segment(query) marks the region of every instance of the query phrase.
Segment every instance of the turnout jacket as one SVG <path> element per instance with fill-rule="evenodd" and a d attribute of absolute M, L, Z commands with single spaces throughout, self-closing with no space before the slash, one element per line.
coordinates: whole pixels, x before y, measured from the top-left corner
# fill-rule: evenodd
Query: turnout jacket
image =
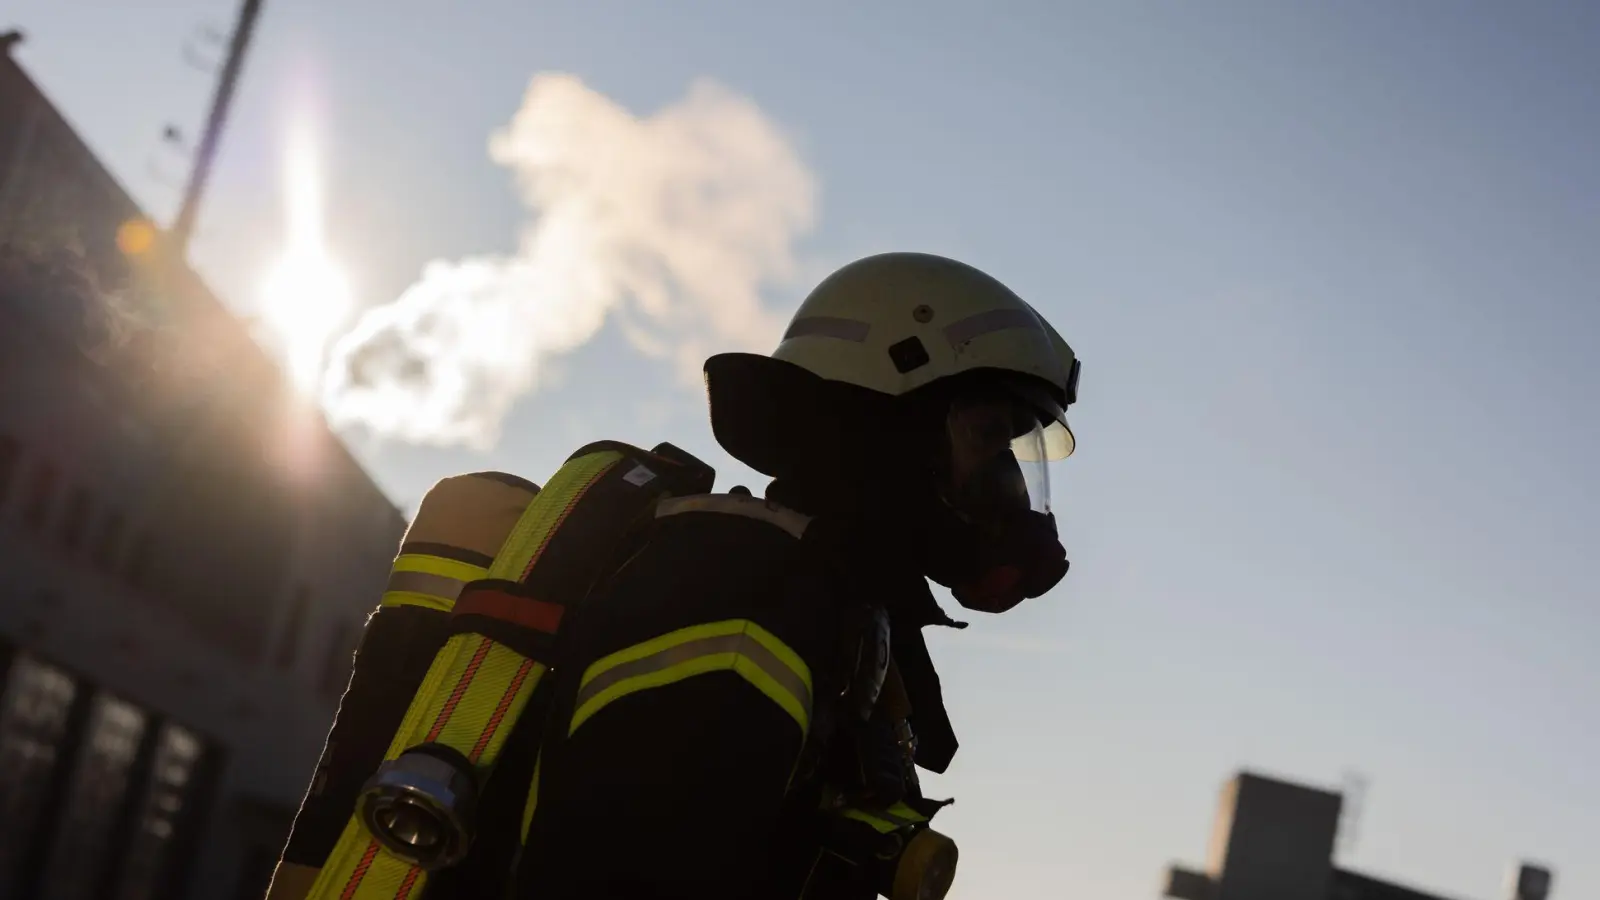
<path fill-rule="evenodd" d="M 541 749 L 534 804 L 514 878 L 516 898 L 785 898 L 800 898 L 820 855 L 826 821 L 818 810 L 847 727 L 836 701 L 849 690 L 865 652 L 867 610 L 875 606 L 890 612 L 892 653 L 910 699 L 923 767 L 942 771 L 956 747 L 919 628 L 945 619 L 920 575 L 899 565 L 860 533 L 759 498 L 735 493 L 666 500 L 644 545 L 592 594 L 564 633 L 564 667 Z"/>
<path fill-rule="evenodd" d="M 499 762 L 483 784 L 471 851 L 463 862 L 431 875 L 414 895 L 406 882 L 390 893 L 398 900 L 626 898 L 630 900 L 871 898 L 876 892 L 866 879 L 846 873 L 820 877 L 831 855 L 825 850 L 841 814 L 881 832 L 930 818 L 938 806 L 913 789 L 891 809 L 827 808 L 830 786 L 859 767 L 846 704 L 871 646 L 874 607 L 888 618 L 888 650 L 909 703 L 919 765 L 942 772 L 957 749 L 920 629 L 927 624 L 954 624 L 937 607 L 923 578 L 874 535 L 836 519 L 808 516 L 778 503 L 738 492 L 669 497 L 582 602 L 565 610 L 546 676 L 499 749 Z M 391 733 L 361 722 L 392 719 L 405 703 L 398 688 L 383 711 L 350 707 L 363 677 L 412 684 L 440 638 L 407 611 L 381 636 L 369 629 L 334 733 L 298 818 L 270 897 L 298 899 L 329 855 Z M 392 663 L 381 671 L 362 667 L 361 656 L 382 650 Z M 359 898 L 376 889 L 370 878 Z"/>

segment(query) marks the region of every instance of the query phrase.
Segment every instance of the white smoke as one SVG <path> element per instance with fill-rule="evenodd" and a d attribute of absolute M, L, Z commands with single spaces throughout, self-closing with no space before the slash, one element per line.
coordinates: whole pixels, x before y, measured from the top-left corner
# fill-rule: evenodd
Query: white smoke
<path fill-rule="evenodd" d="M 685 98 L 647 118 L 637 117 L 567 74 L 535 75 L 514 118 L 488 143 L 491 159 L 512 169 L 531 217 L 514 256 L 430 262 L 420 279 L 391 304 L 371 309 L 335 347 L 323 397 L 332 424 L 364 426 L 381 435 L 417 443 L 493 446 L 513 402 L 538 386 L 543 361 L 581 346 L 596 335 L 610 316 L 637 350 L 672 363 L 679 377 L 698 384 L 700 364 L 710 351 L 771 350 L 783 322 L 761 303 L 760 289 L 795 276 L 794 242 L 813 222 L 814 178 L 784 137 L 753 103 L 708 80 L 694 83 Z"/>

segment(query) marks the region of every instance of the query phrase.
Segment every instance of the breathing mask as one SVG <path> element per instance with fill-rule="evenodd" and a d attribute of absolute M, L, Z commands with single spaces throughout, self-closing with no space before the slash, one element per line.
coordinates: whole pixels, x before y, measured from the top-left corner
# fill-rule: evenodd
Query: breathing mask
<path fill-rule="evenodd" d="M 1021 385 L 1003 384 L 959 392 L 950 399 L 944 419 L 936 475 L 939 508 L 925 525 L 924 565 L 927 576 L 951 589 L 962 606 L 986 612 L 1002 612 L 1025 600 L 1042 595 L 1061 580 L 1068 568 L 1065 551 L 1058 538 L 1051 502 L 1048 462 L 1070 454 L 1072 437 L 1062 422 L 1059 405 Z"/>

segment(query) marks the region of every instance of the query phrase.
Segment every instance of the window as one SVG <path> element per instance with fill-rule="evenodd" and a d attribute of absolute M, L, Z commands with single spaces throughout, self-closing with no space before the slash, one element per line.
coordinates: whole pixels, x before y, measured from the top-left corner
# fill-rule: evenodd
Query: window
<path fill-rule="evenodd" d="M 34 472 L 34 476 L 27 488 L 22 513 L 24 524 L 37 529 L 43 528 L 49 516 L 50 509 L 59 476 L 54 466 L 47 462 L 40 462 Z"/>
<path fill-rule="evenodd" d="M 91 551 L 91 560 L 98 569 L 107 572 L 112 571 L 116 561 L 117 553 L 124 526 L 124 522 L 121 512 L 111 510 L 103 520 L 94 545 Z"/>
<path fill-rule="evenodd" d="M 15 890 L 40 817 L 47 802 L 54 772 L 64 753 L 62 743 L 67 733 L 71 708 L 81 689 L 67 673 L 24 655 L 17 658 L 7 676 L 4 693 L 0 697 L 0 896 Z"/>
<path fill-rule="evenodd" d="M 128 843 L 115 889 L 114 900 L 152 900 L 163 896 L 174 865 L 180 834 L 196 802 L 196 773 L 205 749 L 199 736 L 170 722 L 161 729 L 147 776 L 132 836 Z"/>
<path fill-rule="evenodd" d="M 7 436 L 0 436 L 0 507 L 4 506 L 10 495 L 13 481 L 20 461 L 20 445 L 14 438 Z"/>
<path fill-rule="evenodd" d="M 287 669 L 291 667 L 297 653 L 305 619 L 309 610 L 310 595 L 308 586 L 301 584 L 295 588 L 280 638 L 275 661 L 279 669 Z"/>
<path fill-rule="evenodd" d="M 60 535 L 63 547 L 69 553 L 75 553 L 82 544 L 87 523 L 89 508 L 89 495 L 87 489 L 78 486 L 70 494 L 64 512 Z"/>
<path fill-rule="evenodd" d="M 41 885 L 45 889 L 41 900 L 93 900 L 119 841 L 116 832 L 135 774 L 134 769 L 149 724 L 146 712 L 131 704 L 102 693 L 96 697 L 57 825 Z"/>

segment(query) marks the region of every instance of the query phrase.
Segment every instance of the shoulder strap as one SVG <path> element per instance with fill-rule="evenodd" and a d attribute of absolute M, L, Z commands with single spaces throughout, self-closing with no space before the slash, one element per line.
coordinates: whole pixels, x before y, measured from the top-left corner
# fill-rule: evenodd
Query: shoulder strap
<path fill-rule="evenodd" d="M 803 538 L 813 518 L 771 501 L 740 494 L 699 494 L 665 499 L 656 509 L 657 519 L 692 513 L 703 513 L 740 516 L 765 522 L 783 530 L 798 540 Z"/>

